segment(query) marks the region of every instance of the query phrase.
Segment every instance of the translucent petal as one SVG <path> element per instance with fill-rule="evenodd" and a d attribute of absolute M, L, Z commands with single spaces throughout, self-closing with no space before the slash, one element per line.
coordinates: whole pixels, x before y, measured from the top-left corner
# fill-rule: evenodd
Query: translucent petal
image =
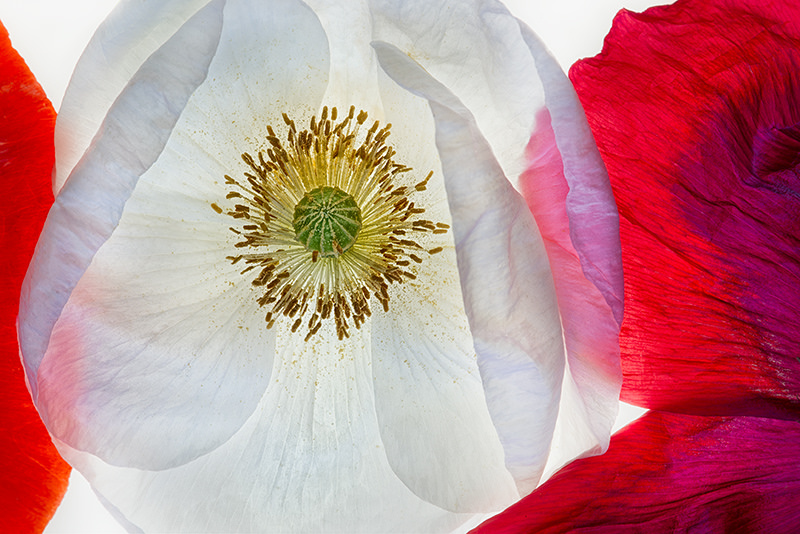
<path fill-rule="evenodd" d="M 530 54 L 522 42 L 518 22 L 499 2 L 480 0 L 465 0 L 457 2 L 397 2 L 389 0 L 369 0 L 373 23 L 373 40 L 391 43 L 415 60 L 436 79 L 450 90 L 471 112 L 482 134 L 486 139 L 507 176 L 516 177 L 524 168 L 523 152 L 535 120 L 535 113 L 545 104 L 542 84 Z"/>
<path fill-rule="evenodd" d="M 564 363 L 564 350 L 552 276 L 536 223 L 524 202 L 510 185 L 468 111 L 458 99 L 406 55 L 388 43 L 374 43 L 382 68 L 401 85 L 429 99 L 436 123 L 436 143 L 440 153 L 451 213 L 462 290 L 490 412 L 506 454 L 505 463 L 523 493 L 536 486 L 544 466 L 557 414 Z"/>
<path fill-rule="evenodd" d="M 62 191 L 50 212 L 22 289 L 19 326 L 20 344 L 34 400 L 38 395 L 37 371 L 48 344 L 51 331 L 73 289 L 91 261 L 94 254 L 117 226 L 124 206 L 139 178 L 159 157 L 189 97 L 206 76 L 208 67 L 218 42 L 221 19 L 220 3 L 213 3 L 196 15 L 157 52 L 148 60 L 130 81 L 124 92 L 115 102 L 92 145 L 92 149 L 75 171 L 70 186 Z M 162 68 L 172 74 L 165 77 Z"/>
<path fill-rule="evenodd" d="M 537 112 L 537 123 L 526 149 L 527 168 L 519 178 L 519 187 L 542 233 L 553 273 L 564 331 L 568 362 L 552 453 L 548 461 L 548 473 L 579 455 L 602 452 L 607 447 L 611 428 L 617 411 L 621 377 L 618 340 L 622 314 L 623 291 L 618 218 L 609 181 L 581 107 L 569 81 L 542 44 L 530 30 L 523 26 L 522 33 L 536 61 L 536 66 L 543 81 L 547 107 Z"/>
<path fill-rule="evenodd" d="M 56 194 L 60 191 L 76 164 L 86 151 L 113 103 L 134 75 L 150 55 L 164 44 L 186 21 L 204 5 L 208 4 L 210 0 L 173 0 L 166 2 L 159 0 L 122 0 L 95 33 L 81 57 L 70 80 L 57 120 L 55 136 L 57 153 L 53 189 Z"/>
<path fill-rule="evenodd" d="M 406 283 L 393 299 L 391 313 L 374 315 L 372 322 L 372 370 L 375 381 L 375 401 L 379 424 L 388 459 L 395 472 L 411 490 L 428 501 L 452 511 L 492 511 L 501 509 L 519 498 L 513 479 L 504 466 L 503 450 L 488 411 L 470 331 L 464 311 L 455 259 L 455 250 L 452 246 L 425 261 L 415 281 Z"/>
<path fill-rule="evenodd" d="M 326 86 L 327 46 L 317 19 L 304 5 L 290 0 L 275 4 L 268 14 L 244 2 L 230 1 L 225 8 L 225 21 L 238 21 L 224 28 L 206 81 L 191 97 L 170 140 L 157 162 L 139 179 L 115 231 L 100 249 L 72 292 L 54 328 L 38 377 L 40 408 L 53 433 L 70 446 L 94 453 L 110 463 L 161 469 L 186 462 L 224 442 L 241 426 L 261 398 L 272 368 L 275 335 L 267 330 L 249 279 L 225 258 L 235 250 L 236 236 L 227 229 L 233 219 L 210 208 L 225 198 L 224 174 L 243 173 L 242 151 L 259 149 L 248 144 L 265 137 L 268 123 L 278 124 L 282 110 L 307 113 L 296 101 L 301 93 L 304 104 L 319 103 Z M 303 32 L 305 47 L 298 46 L 280 32 Z M 80 183 L 73 178 L 59 199 Z M 262 30 L 240 31 L 249 24 Z M 197 423 L 197 413 L 203 413 L 203 425 Z M 258 49 L 260 54 L 246 54 L 247 49 Z"/>
<path fill-rule="evenodd" d="M 429 504 L 411 492 L 394 474 L 388 463 L 376 418 L 370 367 L 369 331 L 361 329 L 340 343 L 331 328 L 308 344 L 292 342 L 298 340 L 284 326 L 278 334 L 276 365 L 271 383 L 257 409 L 237 433 L 217 449 L 184 466 L 157 472 L 109 466 L 86 454 L 61 446 L 61 452 L 83 471 L 92 473 L 96 490 L 123 511 L 125 519 L 145 531 L 230 532 L 449 532 L 470 518 L 472 514 L 455 514 Z"/>

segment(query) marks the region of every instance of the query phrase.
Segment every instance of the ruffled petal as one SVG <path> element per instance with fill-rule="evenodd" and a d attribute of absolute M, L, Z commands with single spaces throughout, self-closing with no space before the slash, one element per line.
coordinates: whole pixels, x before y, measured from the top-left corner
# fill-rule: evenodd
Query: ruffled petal
<path fill-rule="evenodd" d="M 224 217 L 212 210 L 212 203 L 225 198 L 224 175 L 239 170 L 248 138 L 264 139 L 268 123 L 280 121 L 280 110 L 297 108 L 293 101 L 301 93 L 304 101 L 319 103 L 326 86 L 326 41 L 315 15 L 301 3 L 289 1 L 276 4 L 269 15 L 245 2 L 230 2 L 225 7 L 225 21 L 239 21 L 222 30 L 205 83 L 192 93 L 156 162 L 147 169 L 121 167 L 121 174 L 134 175 L 136 181 L 112 235 L 97 251 L 60 312 L 36 378 L 40 409 L 54 435 L 72 447 L 94 453 L 109 463 L 155 469 L 182 464 L 220 445 L 238 430 L 256 407 L 269 381 L 275 347 L 274 333 L 264 327 L 264 319 L 250 284 L 241 282 L 240 268 L 224 258 L 237 242 Z M 177 50 L 201 50 L 207 36 L 209 24 L 222 22 L 221 5 L 211 4 L 187 23 L 149 62 L 169 58 L 169 63 L 153 63 L 152 68 L 164 68 L 183 59 Z M 87 182 L 98 181 L 113 195 L 108 176 L 96 172 L 73 175 L 58 200 L 70 198 L 70 192 Z M 110 158 L 122 147 L 111 143 L 109 148 L 95 148 L 99 158 Z M 306 46 L 298 46 L 280 32 L 303 32 Z M 181 40 L 198 20 L 199 44 Z M 86 211 L 87 196 L 75 196 L 76 210 Z M 69 228 L 85 240 L 79 225 Z M 145 125 L 158 125 L 158 119 L 144 120 Z M 253 88 L 261 84 L 269 87 L 254 93 Z M 261 31 L 241 29 L 257 24 Z M 260 54 L 245 54 L 247 49 L 258 49 Z M 197 413 L 203 413 L 203 424 L 197 423 Z M 214 18 L 203 22 L 205 12 Z M 40 309 L 44 297 L 34 302 Z M 282 83 L 269 83 L 272 76 Z M 41 282 L 35 288 L 44 293 Z"/>
<path fill-rule="evenodd" d="M 374 43 L 382 68 L 400 84 L 429 100 L 436 124 L 436 144 L 440 154 L 453 224 L 456 252 L 464 301 L 490 412 L 506 454 L 506 465 L 524 494 L 537 484 L 549 452 L 549 443 L 557 414 L 564 363 L 560 322 L 549 264 L 532 215 L 506 178 L 471 115 L 450 91 L 435 80 L 405 54 L 387 43 Z"/>
<path fill-rule="evenodd" d="M 797 325 L 800 315 L 800 276 L 797 162 L 800 86 L 794 76 L 800 64 L 800 9 L 795 3 L 715 0 L 710 2 L 689 0 L 637 14 L 621 11 L 599 57 L 577 63 L 570 72 L 610 174 L 621 215 L 626 307 L 621 341 L 624 373 L 623 400 L 644 406 L 693 413 L 796 417 L 800 398 L 800 362 L 797 358 Z"/>
<path fill-rule="evenodd" d="M 0 23 L 0 197 L 4 201 L 0 216 L 0 245 L 3 251 L 0 262 L 0 395 L 0 471 L 2 478 L 0 485 L 0 506 L 3 528 L 11 532 L 28 533 L 41 532 L 54 513 L 66 490 L 70 468 L 58 455 L 31 401 L 19 356 L 15 325 L 20 287 L 37 238 L 53 199 L 50 189 L 50 177 L 54 159 L 52 136 L 55 114 L 43 91 L 18 54 L 11 46 L 6 29 Z"/>
<path fill-rule="evenodd" d="M 793 533 L 800 519 L 796 504 L 800 498 L 800 476 L 797 469 L 797 459 L 800 455 L 800 422 L 750 417 L 700 417 L 651 411 L 613 437 L 608 452 L 603 456 L 579 460 L 566 467 L 533 493 L 501 514 L 485 522 L 472 532 L 476 534 L 545 533 L 587 531 L 600 533 L 635 532 L 744 532 Z"/>
<path fill-rule="evenodd" d="M 536 61 L 536 66 L 543 81 L 547 107 L 537 113 L 536 127 L 526 149 L 527 169 L 519 176 L 519 187 L 541 231 L 553 273 L 564 332 L 568 369 L 562 391 L 561 410 L 557 424 L 554 445 L 562 449 L 549 460 L 548 472 L 585 451 L 602 452 L 607 447 L 611 428 L 617 412 L 621 375 L 619 360 L 619 330 L 622 319 L 623 289 L 618 217 L 609 180 L 582 109 L 569 81 L 543 45 L 529 29 L 523 26 L 522 34 Z"/>
<path fill-rule="evenodd" d="M 99 130 L 101 125 L 113 103 L 148 57 L 159 48 L 193 15 L 210 0 L 173 0 L 166 2 L 159 0 L 123 0 L 114 9 L 106 20 L 100 25 L 81 56 L 70 80 L 64 99 L 67 103 L 59 111 L 55 132 L 57 156 L 55 174 L 53 178 L 53 191 L 57 194 Z"/>

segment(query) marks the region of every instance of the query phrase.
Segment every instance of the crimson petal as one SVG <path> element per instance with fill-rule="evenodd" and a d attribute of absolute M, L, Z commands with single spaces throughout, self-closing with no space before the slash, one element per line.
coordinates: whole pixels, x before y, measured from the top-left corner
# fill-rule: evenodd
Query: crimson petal
<path fill-rule="evenodd" d="M 622 399 L 645 407 L 709 415 L 751 415 L 792 418 L 800 411 L 800 361 L 797 357 L 800 294 L 800 79 L 800 3 L 762 0 L 689 0 L 639 13 L 620 12 L 599 56 L 576 63 L 570 72 L 610 175 L 620 212 L 625 282 L 625 316 L 621 336 L 624 381 Z"/>
<path fill-rule="evenodd" d="M 784 533 L 795 532 L 800 519 L 800 471 L 796 468 L 800 453 L 800 422 L 751 417 L 706 417 L 651 411 L 612 437 L 609 451 L 604 455 L 575 461 L 523 500 L 473 530 L 472 534 L 546 533 L 584 531 L 598 534 L 626 532 L 677 532 Z"/>
<path fill-rule="evenodd" d="M 32 403 L 24 381 L 15 327 L 21 285 L 48 210 L 53 201 L 51 189 L 51 172 L 54 162 L 53 134 L 55 113 L 41 88 L 21 58 L 11 46 L 6 29 L 0 23 L 0 198 L 3 204 L 0 214 L 0 304 L 0 433 L 0 516 L 4 531 L 21 533 L 42 531 L 52 516 L 66 490 L 70 469 L 57 453 Z"/>

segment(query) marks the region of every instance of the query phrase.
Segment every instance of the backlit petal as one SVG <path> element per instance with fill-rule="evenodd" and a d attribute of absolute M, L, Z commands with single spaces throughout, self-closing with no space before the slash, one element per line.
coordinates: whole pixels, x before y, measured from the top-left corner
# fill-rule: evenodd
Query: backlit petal
<path fill-rule="evenodd" d="M 536 486 L 550 448 L 540 437 L 552 434 L 557 414 L 564 363 L 559 317 L 549 264 L 532 215 L 506 178 L 469 112 L 457 98 L 399 50 L 383 43 L 375 43 L 382 66 L 395 80 L 429 100 L 436 124 L 436 142 L 440 153 L 453 223 L 453 231 L 463 294 L 490 412 L 506 451 L 506 464 L 523 492 Z"/>
<path fill-rule="evenodd" d="M 800 362 L 797 358 L 797 325 L 800 314 L 800 274 L 797 161 L 800 87 L 795 77 L 800 61 L 800 8 L 793 2 L 727 1 L 688 1 L 639 13 L 620 12 L 600 56 L 577 63 L 570 72 L 610 174 L 622 218 L 623 260 L 625 264 L 626 309 L 621 341 L 624 373 L 623 400 L 644 406 L 693 413 L 797 417 Z"/>
<path fill-rule="evenodd" d="M 30 533 L 41 532 L 52 516 L 66 490 L 70 468 L 58 455 L 31 401 L 20 360 L 15 325 L 20 287 L 52 198 L 50 190 L 50 176 L 54 158 L 52 136 L 55 114 L 43 91 L 21 58 L 11 46 L 5 27 L 0 23 L 0 197 L 2 204 L 0 217 L 0 382 L 0 522 L 8 532 Z"/>
<path fill-rule="evenodd" d="M 52 190 L 57 194 L 97 133 L 105 117 L 113 103 L 148 57 L 165 43 L 179 28 L 209 0 L 173 0 L 167 3 L 157 0 L 123 0 L 115 8 L 106 20 L 101 24 L 79 60 L 64 98 L 69 103 L 59 110 L 55 133 L 57 149 L 56 171 Z"/>
<path fill-rule="evenodd" d="M 548 462 L 557 467 L 577 455 L 603 450 L 618 393 L 615 344 L 619 303 L 616 220 L 600 162 L 568 82 L 541 45 L 497 2 L 271 1 L 217 0 L 196 11 L 190 1 L 169 7 L 169 21 L 157 25 L 154 4 L 122 8 L 90 48 L 95 55 L 132 8 L 132 29 L 111 55 L 122 63 L 112 76 L 134 76 L 123 89 L 104 81 L 84 132 L 76 122 L 76 140 L 89 146 L 60 193 L 30 278 L 23 319 L 24 355 L 42 412 L 67 459 L 85 474 L 111 511 L 133 531 L 449 531 L 505 507 L 537 486 Z M 360 195 L 367 154 L 351 155 L 344 134 L 330 159 L 318 152 L 330 128 L 338 136 L 334 109 L 340 118 L 353 110 L 392 127 L 385 150 L 372 153 L 390 165 L 369 205 L 349 198 L 347 228 L 367 228 L 364 239 L 317 249 L 300 236 L 310 201 L 332 175 L 349 177 L 336 198 Z M 327 293 L 340 289 L 359 253 L 366 269 L 354 275 L 373 282 L 332 301 Z M 555 221 L 542 231 L 528 189 L 546 189 L 537 210 L 557 202 Z M 80 117 L 93 92 L 76 81 L 75 97 L 64 100 Z M 530 145 L 544 146 L 557 170 L 537 167 Z M 326 173 L 340 153 L 362 165 Z M 83 80 L 106 64 L 89 57 L 79 68 Z M 378 210 L 401 214 L 381 228 L 374 221 Z M 367 125 L 352 138 L 383 139 L 389 130 L 366 134 Z M 282 157 L 282 139 L 298 150 L 297 160 Z M 85 135 L 109 108 L 92 144 Z M 567 250 L 562 259 L 547 240 Z M 366 249 L 369 238 L 385 248 Z M 152 40 L 144 28 L 156 23 Z"/>
<path fill-rule="evenodd" d="M 796 467 L 800 449 L 800 423 L 755 417 L 701 417 L 650 411 L 613 437 L 608 452 L 602 456 L 579 460 L 565 468 L 525 499 L 473 530 L 474 534 L 548 533 L 582 531 L 601 533 L 636 532 L 741 532 L 790 533 L 795 531 L 799 517 L 796 505 L 800 496 L 800 478 Z"/>
<path fill-rule="evenodd" d="M 298 86 L 307 86 L 304 98 L 319 100 L 325 87 L 325 42 L 316 18 L 306 7 L 285 1 L 280 26 L 270 28 L 270 19 L 257 21 L 246 3 L 228 2 L 224 15 L 243 24 L 262 24 L 267 32 L 240 32 L 235 25 L 221 35 L 209 69 L 208 82 L 192 94 L 159 158 L 151 167 L 142 170 L 134 157 L 132 167 L 121 171 L 135 177 L 135 186 L 112 235 L 98 251 L 68 299 L 54 327 L 38 376 L 42 413 L 56 437 L 76 448 L 93 452 L 110 463 L 155 468 L 181 464 L 227 440 L 251 413 L 262 396 L 272 368 L 274 335 L 264 328 L 264 320 L 248 284 L 230 285 L 241 278 L 236 267 L 225 260 L 225 248 L 233 249 L 235 238 L 210 205 L 226 195 L 222 177 L 240 166 L 244 137 L 224 130 L 230 122 L 251 127 L 250 136 L 264 137 L 267 123 L 252 126 L 251 109 L 264 109 L 291 98 Z M 114 195 L 108 175 L 91 168 L 82 175 L 74 174 L 58 200 L 73 198 L 69 193 L 85 183 L 95 183 L 101 194 Z M 268 45 L 280 31 L 305 33 L 308 49 L 304 50 L 285 38 Z M 207 38 L 207 26 L 202 26 L 196 42 L 168 41 L 180 50 L 198 50 Z M 97 158 L 109 158 L 128 146 L 109 142 L 109 149 L 96 145 Z M 182 61 L 179 52 L 165 48 L 150 60 Z M 74 195 L 75 210 L 87 215 L 87 196 Z M 270 85 L 270 89 L 251 94 L 252 87 L 268 83 L 271 74 L 284 82 Z M 45 234 L 57 247 L 73 244 Z M 85 239 L 82 227 L 62 225 Z M 121 110 L 129 121 L 139 108 Z M 273 111 L 259 116 L 279 120 L 279 112 Z M 243 54 L 250 47 L 273 53 Z M 60 268 L 58 255 L 43 256 Z M 63 283 L 66 277 L 58 271 L 52 280 Z M 202 410 L 204 425 L 197 425 L 197 410 Z M 173 39 L 181 38 L 191 27 L 187 25 Z M 250 102 L 237 111 L 232 102 Z M 34 285 L 41 292 L 45 291 L 43 282 Z M 281 47 L 292 46 L 292 55 Z M 285 61 L 294 54 L 297 62 Z"/>

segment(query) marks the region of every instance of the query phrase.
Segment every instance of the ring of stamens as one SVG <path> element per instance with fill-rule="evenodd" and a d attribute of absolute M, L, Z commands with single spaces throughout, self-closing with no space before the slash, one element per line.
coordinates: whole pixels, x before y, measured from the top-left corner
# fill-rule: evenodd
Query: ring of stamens
<path fill-rule="evenodd" d="M 377 121 L 364 133 L 367 113 L 351 107 L 347 116 L 337 122 L 337 108 L 323 108 L 320 118 L 312 117 L 309 128 L 298 132 L 294 122 L 284 113 L 283 118 L 288 130 L 285 145 L 276 135 L 271 126 L 267 127 L 270 148 L 254 157 L 246 152 L 241 157 L 249 168 L 242 182 L 226 175 L 225 179 L 231 190 L 226 197 L 237 203 L 226 213 L 241 224 L 230 229 L 241 239 L 235 244 L 240 253 L 226 257 L 234 264 L 243 263 L 242 274 L 258 271 L 251 283 L 262 290 L 257 303 L 267 309 L 266 322 L 270 329 L 281 315 L 292 319 L 292 333 L 306 324 L 306 341 L 317 333 L 325 321 L 333 320 L 339 340 L 349 336 L 351 325 L 359 328 L 372 313 L 370 303 L 373 296 L 388 312 L 390 284 L 416 278 L 415 268 L 427 255 L 439 253 L 443 247 L 425 248 L 419 243 L 421 234 L 444 234 L 449 226 L 420 218 L 425 210 L 409 199 L 415 192 L 424 191 L 433 173 L 413 185 L 404 185 L 405 177 L 412 169 L 394 161 L 395 150 L 385 143 L 392 125 L 381 127 Z M 216 204 L 211 205 L 219 214 L 224 211 Z"/>

